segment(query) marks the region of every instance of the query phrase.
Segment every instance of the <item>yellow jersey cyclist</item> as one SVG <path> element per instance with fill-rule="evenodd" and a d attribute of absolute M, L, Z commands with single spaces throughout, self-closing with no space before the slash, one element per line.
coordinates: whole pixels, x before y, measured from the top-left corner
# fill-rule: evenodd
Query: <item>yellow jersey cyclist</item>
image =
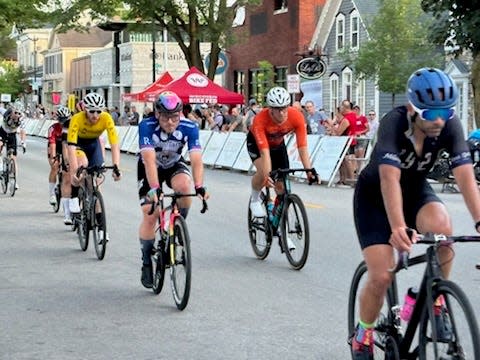
<path fill-rule="evenodd" d="M 105 107 L 105 100 L 100 94 L 93 92 L 86 95 L 83 100 L 84 110 L 74 114 L 71 118 L 67 134 L 67 138 L 72 189 L 70 204 L 70 212 L 74 214 L 80 211 L 78 196 L 79 186 L 79 179 L 76 175 L 77 169 L 81 166 L 85 167 L 92 166 L 101 166 L 104 164 L 103 148 L 100 139 L 101 134 L 106 130 L 111 149 L 112 164 L 116 167 L 112 173 L 112 175 L 115 181 L 120 180 L 121 176 L 119 169 L 120 159 L 120 148 L 118 136 L 113 119 L 109 113 L 104 111 Z"/>
<path fill-rule="evenodd" d="M 388 270 L 394 266 L 394 249 L 409 252 L 413 242 L 405 229 L 414 229 L 413 240 L 417 231 L 423 233 L 430 232 L 452 235 L 452 225 L 450 217 L 445 206 L 427 181 L 426 177 L 443 148 L 450 154 L 452 171 L 475 223 L 475 230 L 480 231 L 480 196 L 474 175 L 470 155 L 459 119 L 453 114 L 458 98 L 458 89 L 452 79 L 440 69 L 422 68 L 412 73 L 407 84 L 407 105 L 394 108 L 381 120 L 377 135 L 377 141 L 368 164 L 359 175 L 354 194 L 354 216 L 357 233 L 368 271 L 368 279 L 360 295 L 359 323 L 351 341 L 353 360 L 373 360 L 373 329 L 392 277 Z M 438 339 L 446 341 L 452 336 L 449 317 L 444 306 L 444 299 L 439 297 L 433 310 L 436 317 Z M 439 250 L 439 259 L 444 277 L 448 277 L 452 266 L 450 249 L 446 246 Z"/>

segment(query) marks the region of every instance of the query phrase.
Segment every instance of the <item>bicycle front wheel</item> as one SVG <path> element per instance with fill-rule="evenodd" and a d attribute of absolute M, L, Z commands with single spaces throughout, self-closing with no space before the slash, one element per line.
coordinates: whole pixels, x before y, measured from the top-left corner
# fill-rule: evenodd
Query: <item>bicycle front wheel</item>
<path fill-rule="evenodd" d="M 452 282 L 447 280 L 443 280 L 435 284 L 433 291 L 433 296 L 434 302 L 439 296 L 443 296 L 445 303 L 441 310 L 427 311 L 426 306 L 423 312 L 420 324 L 419 339 L 419 359 L 423 360 L 430 359 L 480 359 L 480 339 L 478 326 L 474 312 L 468 299 L 463 291 L 459 286 Z"/>
<path fill-rule="evenodd" d="M 285 207 L 283 210 L 282 219 L 280 224 L 282 244 L 283 249 L 290 264 L 295 270 L 299 270 L 304 267 L 308 257 L 309 247 L 309 225 L 305 207 L 301 199 L 296 194 L 289 194 L 286 200 Z"/>
<path fill-rule="evenodd" d="M 56 203 L 53 205 L 52 206 L 54 213 L 56 213 L 59 211 L 61 198 L 61 186 L 59 182 L 57 182 L 54 191 L 56 199 Z"/>
<path fill-rule="evenodd" d="M 191 282 L 191 263 L 190 240 L 186 223 L 183 217 L 179 216 L 175 218 L 174 227 L 174 234 L 169 247 L 169 255 L 171 263 L 170 271 L 172 292 L 174 300 L 178 309 L 183 310 L 187 305 L 189 299 Z"/>
<path fill-rule="evenodd" d="M 92 213 L 93 233 L 93 238 L 96 255 L 99 260 L 103 260 L 106 251 L 107 241 L 108 243 L 107 236 L 106 219 L 105 208 L 103 198 L 101 192 L 95 191 L 93 195 Z"/>
<path fill-rule="evenodd" d="M 75 216 L 75 220 L 77 233 L 80 245 L 80 247 L 83 251 L 87 250 L 89 242 L 89 217 L 88 210 L 85 203 L 85 197 L 86 195 L 80 187 L 78 196 L 80 208 L 80 213 Z"/>
<path fill-rule="evenodd" d="M 393 315 L 391 310 L 395 305 L 387 294 L 377 320 L 374 333 L 374 359 L 400 359 L 398 347 L 395 338 L 393 319 Z M 348 336 L 350 342 L 355 332 L 356 327 L 359 321 L 360 303 L 360 297 L 361 291 L 364 287 L 368 277 L 366 262 L 362 261 L 357 268 L 353 276 L 349 292 L 348 307 Z"/>
<path fill-rule="evenodd" d="M 272 238 L 272 232 L 271 227 L 268 221 L 267 217 L 259 218 L 253 216 L 249 205 L 248 208 L 248 227 L 250 242 L 254 253 L 258 259 L 263 260 L 267 257 L 269 253 L 271 248 Z M 266 198 L 265 197 L 265 190 L 262 190 L 262 199 Z M 250 198 L 249 203 L 250 205 Z"/>
<path fill-rule="evenodd" d="M 16 167 L 14 159 L 9 159 L 8 174 L 8 189 L 10 196 L 14 197 L 16 190 Z"/>

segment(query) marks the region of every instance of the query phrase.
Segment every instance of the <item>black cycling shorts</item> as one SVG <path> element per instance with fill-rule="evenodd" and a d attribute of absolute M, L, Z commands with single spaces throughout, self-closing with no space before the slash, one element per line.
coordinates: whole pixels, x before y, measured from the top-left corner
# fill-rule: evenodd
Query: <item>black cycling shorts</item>
<path fill-rule="evenodd" d="M 178 162 L 168 169 L 164 169 L 158 168 L 157 171 L 160 187 L 164 181 L 167 185 L 167 186 L 171 188 L 171 179 L 176 175 L 182 173 L 189 175 L 191 178 L 191 174 L 187 164 L 182 157 Z M 146 204 L 145 197 L 150 189 L 150 186 L 147 179 L 143 162 L 141 159 L 139 159 L 137 169 L 138 193 L 141 205 Z"/>
<path fill-rule="evenodd" d="M 288 155 L 285 143 L 283 142 L 281 145 L 275 148 L 270 148 L 270 153 L 272 170 L 282 169 L 286 169 L 290 168 Z M 252 133 L 248 131 L 247 138 L 247 149 L 252 162 L 260 158 L 260 152 L 257 145 L 254 137 Z"/>
<path fill-rule="evenodd" d="M 379 185 L 373 185 L 362 180 L 360 175 L 355 188 L 353 203 L 354 219 L 358 238 L 362 250 L 371 245 L 385 244 L 389 244 L 391 230 L 380 190 Z M 419 184 L 410 184 L 407 186 L 403 185 L 403 203 L 405 220 L 408 227 L 416 229 L 416 217 L 420 209 L 426 204 L 432 202 L 442 202 L 430 185 L 426 180 L 421 180 Z"/>

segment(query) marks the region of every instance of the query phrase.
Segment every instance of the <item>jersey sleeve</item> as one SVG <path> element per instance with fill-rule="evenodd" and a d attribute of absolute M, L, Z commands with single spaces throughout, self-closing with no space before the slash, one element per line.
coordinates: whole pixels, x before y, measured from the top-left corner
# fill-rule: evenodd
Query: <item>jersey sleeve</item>
<path fill-rule="evenodd" d="M 153 141 L 152 138 L 154 129 L 151 125 L 152 122 L 151 119 L 146 119 L 139 123 L 138 128 L 138 135 L 139 147 L 140 151 L 144 150 L 145 149 L 154 149 Z"/>
<path fill-rule="evenodd" d="M 188 135 L 187 145 L 190 152 L 195 151 L 201 151 L 201 146 L 199 138 L 199 129 L 197 125 L 195 123 L 191 122 L 191 126 Z"/>
<path fill-rule="evenodd" d="M 379 165 L 384 164 L 391 165 L 400 168 L 401 166 L 401 160 L 399 156 L 400 147 L 398 140 L 398 134 L 404 135 L 405 130 L 401 125 L 402 114 L 398 111 L 392 111 L 385 116 L 379 126 L 376 145 L 377 149 L 378 163 Z"/>
<path fill-rule="evenodd" d="M 78 134 L 80 126 L 80 119 L 81 113 L 79 113 L 72 116 L 68 129 L 67 136 L 67 143 L 70 145 L 76 145 L 78 140 Z"/>
<path fill-rule="evenodd" d="M 263 111 L 256 115 L 251 127 L 251 131 L 255 139 L 257 146 L 261 150 L 269 149 L 269 145 L 268 140 L 266 134 L 266 130 L 265 121 L 268 120 L 264 111 Z"/>
<path fill-rule="evenodd" d="M 465 140 L 463 130 L 459 119 L 455 116 L 454 118 L 448 121 L 446 125 L 446 129 L 450 135 L 451 147 L 449 150 L 452 169 L 458 166 L 472 163 L 471 156 L 468 146 Z"/>
<path fill-rule="evenodd" d="M 119 144 L 119 138 L 118 133 L 115 126 L 114 121 L 110 114 L 106 113 L 104 113 L 106 117 L 105 129 L 107 133 L 107 135 L 110 145 Z"/>
<path fill-rule="evenodd" d="M 289 119 L 293 125 L 296 137 L 296 141 L 298 149 L 299 148 L 306 147 L 307 145 L 307 131 L 303 115 L 301 112 L 295 109 L 291 109 L 293 110 L 289 113 Z"/>
<path fill-rule="evenodd" d="M 52 144 L 56 143 L 55 132 L 55 127 L 56 126 L 52 125 L 48 128 L 48 144 Z"/>

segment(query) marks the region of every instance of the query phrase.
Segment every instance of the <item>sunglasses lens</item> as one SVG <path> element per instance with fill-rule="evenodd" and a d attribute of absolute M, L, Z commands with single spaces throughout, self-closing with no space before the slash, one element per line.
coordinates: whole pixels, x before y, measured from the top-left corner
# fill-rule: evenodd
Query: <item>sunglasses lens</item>
<path fill-rule="evenodd" d="M 99 110 L 89 110 L 90 115 L 91 114 L 95 114 L 94 113 L 100 114 L 102 112 Z"/>
<path fill-rule="evenodd" d="M 454 109 L 429 109 L 421 111 L 420 116 L 424 119 L 428 121 L 434 121 L 440 118 L 446 121 L 452 118 L 454 114 Z"/>

